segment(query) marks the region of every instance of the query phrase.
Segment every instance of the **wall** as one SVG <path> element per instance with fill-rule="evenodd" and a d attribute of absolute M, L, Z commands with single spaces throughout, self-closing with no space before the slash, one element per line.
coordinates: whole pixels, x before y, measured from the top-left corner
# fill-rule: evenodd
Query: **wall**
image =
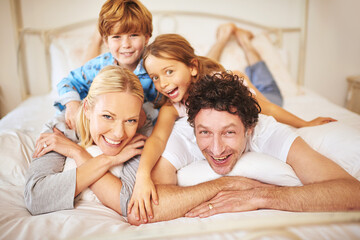
<path fill-rule="evenodd" d="M 16 50 L 15 37 L 16 37 L 14 22 L 12 18 L 11 13 L 10 1 L 6 0 L 0 0 L 0 56 L 0 117 L 4 116 L 8 112 L 14 108 L 20 103 L 22 99 L 21 94 L 21 85 L 17 73 Z"/>
<path fill-rule="evenodd" d="M 360 53 L 359 49 L 360 35 L 356 25 L 360 18 L 355 9 L 360 9 L 360 1 L 354 0 L 310 0 L 309 23 L 309 28 L 306 60 L 305 85 L 339 105 L 344 105 L 346 90 L 347 86 L 345 80 L 346 76 L 360 73 Z M 181 9 L 185 10 L 204 11 L 239 16 L 252 20 L 256 19 L 262 23 L 273 24 L 281 26 L 294 26 L 299 25 L 301 1 L 275 0 L 227 0 L 223 1 L 213 0 L 207 0 L 205 9 L 203 0 L 175 0 L 171 1 L 163 0 L 143 0 L 143 2 L 151 11 L 171 8 L 175 10 Z M 22 5 L 22 11 L 24 26 L 28 26 L 40 28 L 48 28 L 60 26 L 68 23 L 97 17 L 99 9 L 104 1 L 100 0 L 19 0 Z M 14 42 L 15 37 L 9 2 L 15 0 L 0 0 L 1 25 L 1 55 L 7 58 L 1 57 L 0 74 L 0 86 L 2 90 L 0 94 L 0 111 L 1 117 L 21 102 L 21 85 L 18 79 L 13 77 L 16 72 L 16 46 Z M 281 12 L 282 18 L 273 18 L 274 11 Z M 294 12 L 288 9 L 300 9 Z M 33 69 L 35 73 L 39 70 Z"/>
<path fill-rule="evenodd" d="M 309 5 L 309 18 L 305 80 L 305 86 L 311 89 L 339 105 L 344 106 L 346 95 L 347 86 L 346 77 L 352 75 L 360 75 L 360 29 L 358 25 L 360 21 L 360 16 L 359 12 L 360 6 L 360 1 L 356 0 L 311 0 Z"/>

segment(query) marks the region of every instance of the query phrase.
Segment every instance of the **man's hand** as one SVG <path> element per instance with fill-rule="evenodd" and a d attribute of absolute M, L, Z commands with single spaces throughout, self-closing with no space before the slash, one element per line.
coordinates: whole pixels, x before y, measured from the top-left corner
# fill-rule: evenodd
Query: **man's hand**
<path fill-rule="evenodd" d="M 81 101 L 71 101 L 66 104 L 65 115 L 66 124 L 67 124 L 70 129 L 76 130 L 76 116 L 80 106 Z"/>
<path fill-rule="evenodd" d="M 274 185 L 266 184 L 259 181 L 244 177 L 238 176 L 232 176 L 228 177 L 223 177 L 219 179 L 225 187 L 223 188 L 224 190 L 219 192 L 215 197 L 205 202 L 194 208 L 185 215 L 187 217 L 208 217 L 215 214 L 229 212 L 236 212 L 245 211 L 256 210 L 257 208 L 255 204 L 254 195 L 255 191 L 261 188 L 268 188 L 275 187 Z"/>
<path fill-rule="evenodd" d="M 266 184 L 256 180 L 244 177 L 238 176 L 227 176 L 219 179 L 220 181 L 224 181 L 222 183 L 224 187 L 222 190 L 235 191 L 240 190 L 244 190 L 251 189 L 259 187 L 274 187 L 274 185 Z"/>
<path fill-rule="evenodd" d="M 223 213 L 237 212 L 246 211 L 257 210 L 256 202 L 253 197 L 254 189 L 248 189 L 250 190 L 238 191 L 222 191 L 218 193 L 215 197 L 201 204 L 185 214 L 185 217 L 198 217 L 203 218 L 211 216 L 216 214 Z"/>

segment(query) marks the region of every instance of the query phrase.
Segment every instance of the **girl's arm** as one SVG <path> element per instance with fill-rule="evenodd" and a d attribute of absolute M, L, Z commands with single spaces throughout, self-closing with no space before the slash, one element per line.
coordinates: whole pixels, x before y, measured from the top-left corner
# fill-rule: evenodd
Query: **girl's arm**
<path fill-rule="evenodd" d="M 156 163 L 161 156 L 163 152 L 176 120 L 179 116 L 177 111 L 170 102 L 162 106 L 159 112 L 158 118 L 152 133 L 146 141 L 140 160 L 139 167 L 137 172 L 135 185 L 132 197 L 129 203 L 128 212 L 129 214 L 134 206 L 136 218 L 140 219 L 140 215 L 144 222 L 147 222 L 147 214 L 151 219 L 153 215 L 151 204 L 151 198 L 156 205 L 158 200 L 158 199 L 155 187 L 151 179 L 151 172 Z"/>
<path fill-rule="evenodd" d="M 151 171 L 157 161 L 161 156 L 166 146 L 166 144 L 173 128 L 174 124 L 176 120 L 179 116 L 176 110 L 171 103 L 167 103 L 161 107 L 159 113 L 157 121 L 153 130 L 149 137 L 146 141 L 141 158 L 138 171 L 136 176 L 146 175 L 150 176 Z"/>
<path fill-rule="evenodd" d="M 319 117 L 314 119 L 310 121 L 306 121 L 287 111 L 283 108 L 277 105 L 270 102 L 251 82 L 244 74 L 238 71 L 234 71 L 234 74 L 244 77 L 244 80 L 248 86 L 250 88 L 254 90 L 257 96 L 254 96 L 258 102 L 261 108 L 261 113 L 269 116 L 273 116 L 277 121 L 297 128 L 310 126 L 314 126 L 336 121 L 335 119 L 327 117 Z"/>

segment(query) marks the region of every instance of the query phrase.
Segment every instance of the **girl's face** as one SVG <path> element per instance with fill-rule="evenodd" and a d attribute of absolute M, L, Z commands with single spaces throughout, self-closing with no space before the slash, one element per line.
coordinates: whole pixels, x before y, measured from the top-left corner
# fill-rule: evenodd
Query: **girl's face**
<path fill-rule="evenodd" d="M 153 81 L 157 90 L 161 93 L 167 97 L 173 102 L 179 102 L 185 98 L 189 87 L 193 75 L 194 77 L 197 73 L 197 67 L 190 67 L 181 62 L 176 60 L 170 59 L 170 56 L 165 54 L 163 58 L 159 58 L 149 54 L 144 63 L 147 71 L 150 77 Z"/>
<path fill-rule="evenodd" d="M 126 92 L 115 92 L 113 93 L 108 93 L 100 95 L 97 97 L 95 105 L 92 109 L 85 109 L 86 116 L 89 120 L 90 126 L 90 133 L 94 142 L 102 151 L 106 155 L 118 155 L 124 147 L 130 142 L 136 132 L 138 124 L 142 102 L 138 97 Z"/>

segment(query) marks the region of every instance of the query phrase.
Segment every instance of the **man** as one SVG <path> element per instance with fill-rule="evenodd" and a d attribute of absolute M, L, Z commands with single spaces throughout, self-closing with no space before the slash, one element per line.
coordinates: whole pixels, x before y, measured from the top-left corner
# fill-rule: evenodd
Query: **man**
<path fill-rule="evenodd" d="M 216 173 L 224 175 L 230 172 L 243 153 L 249 151 L 262 152 L 273 156 L 285 162 L 291 166 L 303 184 L 301 187 L 282 187 L 265 184 L 258 181 L 241 177 L 222 177 L 215 180 L 188 187 L 176 186 L 176 169 L 173 161 L 161 158 L 153 172 L 153 179 L 157 184 L 157 189 L 159 197 L 159 205 L 153 205 L 154 217 L 149 222 L 168 220 L 183 216 L 192 217 L 207 217 L 218 213 L 246 211 L 260 209 L 274 209 L 292 211 L 343 211 L 360 209 L 360 182 L 349 174 L 334 162 L 315 151 L 285 125 L 278 123 L 271 117 L 259 115 L 260 109 L 248 90 L 237 77 L 226 73 L 206 77 L 194 84 L 187 100 L 189 122 L 194 128 L 197 144 L 202 154 Z M 130 223 L 137 225 L 143 223 L 132 214 L 128 219 Z M 191 153 L 196 155 L 196 149 Z"/>

